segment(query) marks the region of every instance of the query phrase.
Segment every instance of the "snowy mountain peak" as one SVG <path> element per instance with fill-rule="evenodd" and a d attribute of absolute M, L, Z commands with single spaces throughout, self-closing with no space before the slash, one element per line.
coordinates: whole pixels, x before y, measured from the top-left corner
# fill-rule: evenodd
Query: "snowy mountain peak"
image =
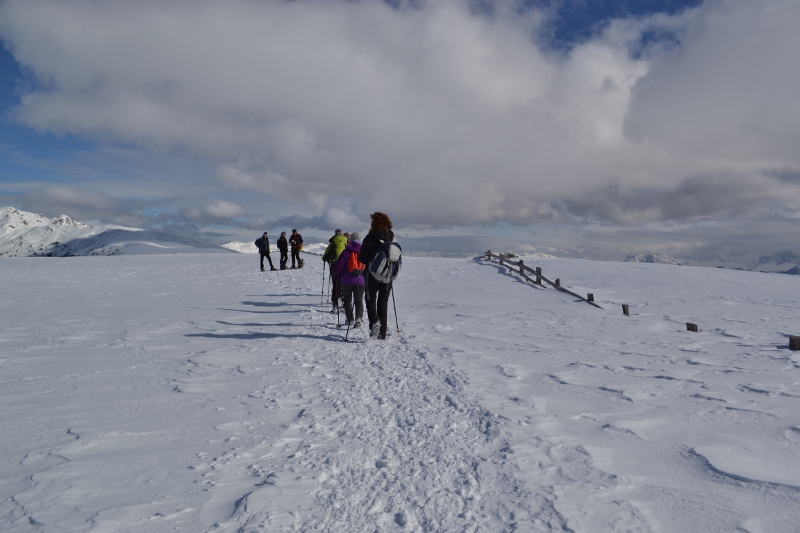
<path fill-rule="evenodd" d="M 21 211 L 11 207 L 4 207 L 0 209 L 0 228 L 38 227 L 47 225 L 50 221 L 44 214 L 37 214 Z"/>
<path fill-rule="evenodd" d="M 660 253 L 652 253 L 648 254 L 628 255 L 624 261 L 627 262 L 658 263 L 667 264 L 679 265 L 682 263 L 668 255 Z"/>
<path fill-rule="evenodd" d="M 131 228 L 104 226 L 91 226 L 74 220 L 63 214 L 50 220 L 44 215 L 21 211 L 11 207 L 0 208 L 0 256 L 11 257 L 52 256 L 56 257 L 94 255 L 188 253 L 204 252 L 223 253 L 228 251 L 220 247 L 194 239 L 162 233 Z"/>
<path fill-rule="evenodd" d="M 76 221 L 72 220 L 69 216 L 63 214 L 58 217 L 52 219 L 51 224 L 55 225 L 68 226 L 72 226 L 82 228 L 89 228 L 89 226 L 83 223 Z"/>

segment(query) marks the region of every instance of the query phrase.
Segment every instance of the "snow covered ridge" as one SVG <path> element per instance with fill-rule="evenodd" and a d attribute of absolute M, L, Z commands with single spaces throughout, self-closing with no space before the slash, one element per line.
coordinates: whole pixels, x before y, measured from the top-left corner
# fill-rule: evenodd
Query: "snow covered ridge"
<path fill-rule="evenodd" d="M 129 255 L 171 253 L 195 253 L 199 252 L 226 253 L 224 248 L 194 239 L 172 235 L 165 233 L 115 226 L 91 226 L 74 220 L 63 214 L 50 220 L 44 215 L 21 211 L 11 207 L 0 208 L 0 257 L 57 257 L 99 255 Z"/>
<path fill-rule="evenodd" d="M 251 253 L 255 254 L 258 253 L 258 249 L 253 242 L 246 242 L 234 241 L 222 245 L 222 247 L 239 253 Z"/>
<path fill-rule="evenodd" d="M 741 270 L 749 270 L 759 272 L 765 272 L 780 273 L 794 275 L 800 274 L 800 253 L 788 251 L 782 251 L 769 255 L 761 256 L 758 261 L 747 265 L 732 263 L 724 260 L 717 261 L 725 268 L 729 268 Z M 646 254 L 628 255 L 623 262 L 655 263 L 690 266 L 703 266 L 705 265 L 692 261 L 685 261 L 676 259 L 666 254 L 660 253 L 650 253 Z"/>
<path fill-rule="evenodd" d="M 221 247 L 241 253 L 250 253 L 257 254 L 259 249 L 254 244 L 254 242 L 244 242 L 235 241 L 221 245 L 223 246 Z M 327 243 L 312 243 L 303 245 L 303 252 L 320 255 L 324 252 L 327 247 Z M 270 240 L 271 253 L 276 254 L 278 253 L 276 242 L 277 238 Z"/>
<path fill-rule="evenodd" d="M 682 263 L 668 255 L 660 253 L 651 253 L 647 254 L 628 255 L 623 262 L 659 263 L 664 264 L 682 265 L 680 264 Z"/>
<path fill-rule="evenodd" d="M 751 270 L 766 272 L 774 272 L 796 274 L 800 263 L 800 254 L 789 251 L 782 251 L 771 255 L 761 256 L 758 262 L 749 266 Z"/>

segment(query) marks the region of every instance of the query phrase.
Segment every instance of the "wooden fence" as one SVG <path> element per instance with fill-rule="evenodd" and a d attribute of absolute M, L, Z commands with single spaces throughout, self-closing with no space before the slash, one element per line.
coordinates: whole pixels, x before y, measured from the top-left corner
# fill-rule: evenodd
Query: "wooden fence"
<path fill-rule="evenodd" d="M 595 302 L 592 294 L 587 295 L 587 298 L 582 296 L 562 287 L 559 279 L 552 281 L 543 275 L 540 267 L 532 268 L 525 265 L 523 260 L 513 261 L 501 254 L 494 254 L 489 250 L 482 257 L 489 261 L 497 260 L 500 265 L 505 266 L 515 273 L 519 275 L 528 282 L 541 286 L 543 286 L 543 282 L 562 292 L 566 293 L 579 299 L 597 308 L 604 309 Z M 528 276 L 526 273 L 531 273 L 533 277 Z"/>

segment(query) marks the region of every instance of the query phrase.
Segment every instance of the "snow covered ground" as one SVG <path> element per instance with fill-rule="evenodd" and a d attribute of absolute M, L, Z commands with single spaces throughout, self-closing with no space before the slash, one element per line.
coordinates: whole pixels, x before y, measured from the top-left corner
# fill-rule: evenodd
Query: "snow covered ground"
<path fill-rule="evenodd" d="M 601 310 L 556 291 L 528 285 L 502 267 L 482 261 L 407 257 L 395 290 L 401 335 L 392 329 L 386 342 L 367 340 L 365 330 L 352 331 L 349 343 L 321 301 L 322 271 L 318 258 L 307 259 L 307 269 L 261 273 L 252 254 L 167 255 L 0 259 L 0 530 L 7 532 L 92 532 L 419 531 L 423 532 L 502 531 L 797 532 L 800 519 L 800 353 L 788 350 L 788 335 L 800 334 L 800 277 L 671 265 L 532 258 L 525 261 L 579 294 L 592 292 Z M 699 324 L 700 333 L 686 332 L 685 321 Z M 631 317 L 621 314 L 621 303 L 630 304 Z"/>

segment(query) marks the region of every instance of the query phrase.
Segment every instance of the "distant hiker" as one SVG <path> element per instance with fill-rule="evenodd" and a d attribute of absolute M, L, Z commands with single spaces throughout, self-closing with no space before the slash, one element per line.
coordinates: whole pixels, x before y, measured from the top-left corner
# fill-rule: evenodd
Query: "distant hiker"
<path fill-rule="evenodd" d="M 328 263 L 333 284 L 332 295 L 331 297 L 333 308 L 331 312 L 335 313 L 339 305 L 339 300 L 341 293 L 341 281 L 340 276 L 333 274 L 333 268 L 335 263 L 347 245 L 347 239 L 342 233 L 342 229 L 336 229 L 334 235 L 329 241 L 329 245 L 323 254 L 322 259 L 324 262 Z"/>
<path fill-rule="evenodd" d="M 276 270 L 273 265 L 270 254 L 270 248 L 268 236 L 268 232 L 264 232 L 262 236 L 253 243 L 257 246 L 260 256 L 260 268 L 263 273 L 264 269 L 264 258 L 266 257 L 270 265 L 272 271 Z"/>
<path fill-rule="evenodd" d="M 282 270 L 287 269 L 288 257 L 288 242 L 286 236 L 286 232 L 282 231 L 280 237 L 277 241 L 277 246 L 280 252 L 280 269 Z"/>
<path fill-rule="evenodd" d="M 298 268 L 302 268 L 304 263 L 299 254 L 302 249 L 303 240 L 302 236 L 298 233 L 296 229 L 293 229 L 289 242 L 291 245 L 291 249 L 292 269 Z"/>
<path fill-rule="evenodd" d="M 353 324 L 353 328 L 360 328 L 363 318 L 365 283 L 365 275 L 366 265 L 360 262 L 359 256 L 362 246 L 360 240 L 360 235 L 354 231 L 350 236 L 350 241 L 333 266 L 332 275 L 341 279 L 341 285 L 343 304 L 348 325 Z M 355 304 L 355 318 L 353 312 Z"/>
<path fill-rule="evenodd" d="M 371 273 L 365 275 L 366 287 L 366 300 L 370 332 L 370 336 L 374 338 L 385 339 L 387 330 L 387 312 L 389 296 L 392 286 L 391 282 L 382 282 Z M 370 231 L 363 241 L 359 257 L 360 261 L 366 265 L 368 270 L 372 270 L 373 262 L 381 251 L 384 242 L 390 243 L 394 241 L 393 225 L 389 217 L 381 212 L 376 212 L 370 215 L 372 221 Z"/>

